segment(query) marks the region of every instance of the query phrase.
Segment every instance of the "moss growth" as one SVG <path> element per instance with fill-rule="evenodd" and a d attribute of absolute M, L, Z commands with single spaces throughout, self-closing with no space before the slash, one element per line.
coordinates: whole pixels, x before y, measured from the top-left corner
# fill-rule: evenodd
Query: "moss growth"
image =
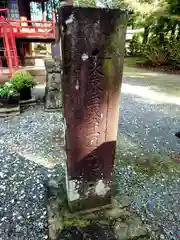
<path fill-rule="evenodd" d="M 163 156 L 156 154 L 148 156 L 138 158 L 136 162 L 134 163 L 134 167 L 136 171 L 140 171 L 149 174 L 147 175 L 161 174 L 163 173 L 168 174 L 178 172 L 180 171 L 180 164 L 179 164 L 172 158 L 168 156 Z"/>
<path fill-rule="evenodd" d="M 142 149 L 128 138 L 123 135 L 121 135 L 118 139 L 116 155 L 117 169 L 124 167 L 126 167 L 131 166 L 136 173 L 142 174 L 146 177 L 166 175 L 169 176 L 180 172 L 180 164 L 171 156 L 163 154 L 160 154 L 150 153 Z"/>
<path fill-rule="evenodd" d="M 122 152 L 118 152 L 116 156 L 118 162 L 120 167 L 124 167 L 131 166 L 136 173 L 140 173 L 145 175 L 149 177 L 156 175 L 164 175 L 164 174 L 168 175 L 168 176 L 172 174 L 179 173 L 180 171 L 180 164 L 172 157 L 167 155 L 153 154 L 143 154 L 139 152 L 129 155 L 128 154 L 124 156 Z"/>
<path fill-rule="evenodd" d="M 53 217 L 49 217 L 49 223 L 51 223 L 49 230 L 49 235 L 58 239 L 75 239 L 75 237 L 79 236 L 79 239 L 85 239 L 82 237 L 86 235 L 91 237 L 95 234 L 103 239 L 110 239 L 106 236 L 112 236 L 112 239 L 114 239 L 114 230 L 116 229 L 117 233 L 121 236 L 121 228 L 122 223 L 126 224 L 128 230 L 128 226 L 133 226 L 138 221 L 132 221 L 128 222 L 128 219 L 137 219 L 137 216 L 130 209 L 131 198 L 127 196 L 121 195 L 116 196 L 112 200 L 112 204 L 107 208 L 98 208 L 94 210 L 78 212 L 73 213 L 69 212 L 69 208 L 66 195 L 64 178 L 60 178 L 58 182 L 58 192 L 56 196 L 49 199 L 48 210 L 48 215 Z M 138 229 L 140 225 L 143 230 L 146 226 L 140 221 L 138 223 Z M 136 226 L 133 228 L 131 227 L 132 231 Z M 130 232 L 126 233 L 130 235 Z"/>
<path fill-rule="evenodd" d="M 82 227 L 88 227 L 86 226 L 90 225 L 90 221 L 89 221 L 86 219 L 81 218 L 77 217 L 75 217 L 71 219 L 67 219 L 63 222 L 64 228 L 76 227 L 80 227 L 84 228 Z"/>
<path fill-rule="evenodd" d="M 136 67 L 138 63 L 139 64 L 146 62 L 145 61 L 145 59 L 141 57 L 125 57 L 124 61 L 125 65 L 133 67 Z"/>

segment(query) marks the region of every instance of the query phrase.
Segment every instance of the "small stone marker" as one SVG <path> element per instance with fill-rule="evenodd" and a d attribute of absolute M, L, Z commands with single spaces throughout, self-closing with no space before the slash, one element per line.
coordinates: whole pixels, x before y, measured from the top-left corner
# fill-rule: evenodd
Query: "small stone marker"
<path fill-rule="evenodd" d="M 60 50 L 60 44 L 58 43 L 53 43 L 51 46 L 52 51 L 52 55 L 54 59 L 60 58 L 60 53 L 61 55 Z"/>
<path fill-rule="evenodd" d="M 67 174 L 66 178 L 67 184 L 67 193 L 70 206 L 75 209 L 93 208 L 99 206 L 110 203 L 110 200 L 113 193 L 113 177 L 115 153 L 119 114 L 120 102 L 120 92 L 122 77 L 127 14 L 125 11 L 117 10 L 90 8 L 81 8 L 69 6 L 63 6 L 60 11 L 60 22 L 63 28 L 62 48 L 63 76 L 62 80 L 64 107 L 64 113 L 66 124 L 66 142 L 67 164 Z"/>
<path fill-rule="evenodd" d="M 61 110 L 62 106 L 62 102 L 61 83 L 61 72 L 60 61 L 56 61 L 53 59 L 48 59 L 45 61 L 45 65 L 47 74 L 46 82 L 45 99 L 45 111 L 57 111 Z"/>

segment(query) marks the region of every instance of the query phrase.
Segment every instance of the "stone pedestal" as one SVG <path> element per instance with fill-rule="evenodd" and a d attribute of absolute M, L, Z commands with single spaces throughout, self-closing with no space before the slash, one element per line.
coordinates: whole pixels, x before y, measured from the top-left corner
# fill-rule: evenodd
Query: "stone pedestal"
<path fill-rule="evenodd" d="M 61 54 L 60 47 L 60 43 L 61 42 L 57 43 L 56 42 L 51 45 L 52 56 L 54 59 L 61 60 Z"/>
<path fill-rule="evenodd" d="M 67 186 L 67 193 L 69 202 L 72 207 L 81 209 L 95 207 L 110 203 L 110 200 L 113 193 L 113 180 L 114 162 L 118 125 L 120 102 L 120 91 L 122 79 L 125 37 L 127 18 L 126 12 L 119 10 L 88 8 L 82 8 L 67 6 L 61 8 L 60 17 L 60 21 L 63 26 L 62 51 L 63 71 L 62 85 L 63 87 L 64 112 L 66 124 L 66 141 L 67 163 L 67 174 L 66 178 Z"/>
<path fill-rule="evenodd" d="M 45 99 L 45 111 L 57 111 L 61 110 L 62 106 L 62 100 L 61 75 L 61 70 L 60 61 L 56 61 L 52 59 L 47 59 L 45 62 L 46 71 L 47 73 L 46 80 Z"/>
<path fill-rule="evenodd" d="M 59 25 L 60 24 L 56 23 L 55 28 L 55 34 L 56 32 L 55 36 L 56 34 L 55 39 L 55 41 L 51 43 L 51 47 L 52 57 L 53 58 L 58 61 L 61 61 L 62 60 L 61 51 L 62 53 L 61 48 L 61 41 L 60 37 L 61 33 L 61 28 L 60 30 Z"/>

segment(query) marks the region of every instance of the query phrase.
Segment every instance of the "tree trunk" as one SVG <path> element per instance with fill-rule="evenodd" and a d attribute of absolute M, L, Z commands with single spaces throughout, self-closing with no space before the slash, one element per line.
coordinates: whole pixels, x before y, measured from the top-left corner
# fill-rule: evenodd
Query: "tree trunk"
<path fill-rule="evenodd" d="M 149 26 L 146 26 L 144 30 L 143 44 L 146 44 L 148 40 L 149 30 Z"/>
<path fill-rule="evenodd" d="M 171 38 L 173 39 L 175 37 L 176 29 L 177 24 L 173 24 L 171 27 Z"/>
<path fill-rule="evenodd" d="M 174 37 L 175 33 L 175 29 L 176 29 L 174 25 L 171 30 L 171 37 Z"/>
<path fill-rule="evenodd" d="M 180 39 L 180 24 L 178 24 L 178 28 L 177 41 L 179 41 Z"/>
<path fill-rule="evenodd" d="M 41 3 L 42 13 L 46 12 L 45 11 L 45 9 L 44 2 Z"/>
<path fill-rule="evenodd" d="M 163 32 L 160 32 L 159 35 L 160 42 L 164 42 L 164 36 Z"/>

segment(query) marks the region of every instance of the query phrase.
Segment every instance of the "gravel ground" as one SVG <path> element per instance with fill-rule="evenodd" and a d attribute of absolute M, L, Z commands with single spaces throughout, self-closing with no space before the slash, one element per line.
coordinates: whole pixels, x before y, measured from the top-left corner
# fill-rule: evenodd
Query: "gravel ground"
<path fill-rule="evenodd" d="M 62 177 L 64 172 L 62 168 L 64 161 L 64 156 L 62 151 L 58 151 L 62 145 L 61 139 L 63 135 L 62 115 L 59 113 L 45 113 L 42 106 L 37 106 L 27 110 L 19 116 L 5 121 L 3 120 L 0 121 L 0 142 L 1 146 L 0 151 L 0 239 L 5 240 L 39 240 L 48 239 L 47 217 L 46 200 L 46 182 L 50 179 L 55 179 L 59 176 Z"/>
<path fill-rule="evenodd" d="M 48 239 L 47 224 L 46 199 L 46 182 L 50 179 L 63 176 L 64 156 L 63 151 L 59 151 L 63 145 L 63 137 L 64 131 L 62 121 L 62 115 L 59 113 L 48 113 L 44 111 L 42 106 L 35 106 L 23 112 L 20 116 L 7 120 L 0 120 L 0 142 L 1 146 L 0 151 L 0 240 L 37 240 Z M 161 98 L 161 103 L 157 103 L 148 97 L 139 96 L 135 90 L 127 92 L 126 85 L 122 88 L 121 109 L 121 119 L 119 124 L 120 140 L 122 156 L 126 157 L 126 154 L 135 155 L 137 150 L 141 150 L 143 154 L 151 153 L 172 154 L 179 154 L 180 141 L 174 137 L 174 133 L 179 127 L 180 120 L 179 105 L 170 102 L 164 104 Z M 132 197 L 132 207 L 145 219 L 153 223 L 154 227 L 160 226 L 162 229 L 161 239 L 178 239 L 177 235 L 180 230 L 180 207 L 179 203 L 180 195 L 179 191 L 180 181 L 180 176 L 178 172 L 171 177 L 154 176 L 148 179 L 143 174 L 137 175 L 132 166 L 122 168 L 119 160 L 117 167 L 117 180 L 119 192 Z M 124 84 L 131 84 L 131 78 L 125 77 Z M 142 82 L 138 79 L 138 85 Z M 137 80 L 133 79 L 133 84 Z"/>
<path fill-rule="evenodd" d="M 141 216 L 143 220 L 151 224 L 153 234 L 157 228 L 161 229 L 161 239 L 165 239 L 169 240 L 180 239 L 180 194 L 179 190 L 180 184 L 180 174 L 178 169 L 172 169 L 170 173 L 165 174 L 162 169 L 154 175 L 150 176 L 138 171 L 130 163 L 127 167 L 122 167 L 121 160 L 131 158 L 131 162 L 136 161 L 139 156 L 143 158 L 157 154 L 161 155 L 164 163 L 170 159 L 166 156 L 178 156 L 180 149 L 180 140 L 174 136 L 175 132 L 179 130 L 180 122 L 180 110 L 179 102 L 180 98 L 174 102 L 173 96 L 159 92 L 158 88 L 152 91 L 150 82 L 145 79 L 133 78 L 126 76 L 124 82 L 122 89 L 121 108 L 121 118 L 119 124 L 119 144 L 118 151 L 121 153 L 118 159 L 117 170 L 117 180 L 119 193 L 127 195 L 132 198 L 132 206 Z"/>
<path fill-rule="evenodd" d="M 128 94 L 123 94 L 121 101 L 121 118 L 119 132 L 123 135 L 130 139 L 130 141 L 139 147 L 150 152 L 155 152 L 173 154 L 179 155 L 180 151 L 180 141 L 175 137 L 175 133 L 180 129 L 180 106 L 169 104 L 150 104 L 146 102 L 143 102 L 143 99 L 140 99 L 136 96 Z"/>

